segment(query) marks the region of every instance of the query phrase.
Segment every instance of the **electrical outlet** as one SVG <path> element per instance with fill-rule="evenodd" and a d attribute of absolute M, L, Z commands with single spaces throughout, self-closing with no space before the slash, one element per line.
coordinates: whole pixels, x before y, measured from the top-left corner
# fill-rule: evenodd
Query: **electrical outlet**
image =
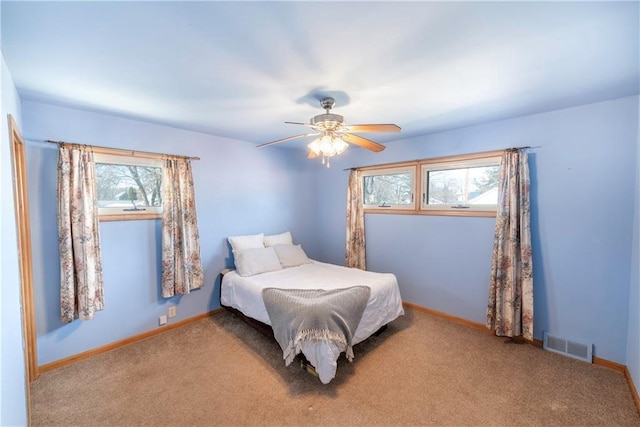
<path fill-rule="evenodd" d="M 171 318 L 176 316 L 176 306 L 169 306 L 168 309 L 168 317 Z"/>
<path fill-rule="evenodd" d="M 167 316 L 163 315 L 159 317 L 159 325 L 161 326 L 166 324 L 167 322 Z"/>

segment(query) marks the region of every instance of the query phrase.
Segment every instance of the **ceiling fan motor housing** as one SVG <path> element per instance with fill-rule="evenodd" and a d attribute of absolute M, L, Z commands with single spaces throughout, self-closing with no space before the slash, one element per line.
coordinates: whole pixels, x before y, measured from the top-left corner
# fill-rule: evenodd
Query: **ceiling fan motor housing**
<path fill-rule="evenodd" d="M 326 110 L 327 114 L 328 112 L 328 111 L 334 107 L 335 103 L 335 99 L 331 97 L 324 97 L 320 99 L 320 104 L 322 108 Z"/>
<path fill-rule="evenodd" d="M 316 126 L 325 130 L 336 130 L 343 125 L 343 116 L 335 114 L 327 113 L 315 116 L 310 119 L 310 123 L 312 126 Z"/>

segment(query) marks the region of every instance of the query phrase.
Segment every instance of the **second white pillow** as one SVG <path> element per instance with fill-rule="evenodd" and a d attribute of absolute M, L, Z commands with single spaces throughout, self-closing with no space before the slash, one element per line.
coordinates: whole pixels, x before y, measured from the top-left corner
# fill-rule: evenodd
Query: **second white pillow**
<path fill-rule="evenodd" d="M 311 262 L 300 245 L 282 244 L 273 246 L 274 248 L 280 263 L 283 268 L 293 267 L 309 263 Z"/>

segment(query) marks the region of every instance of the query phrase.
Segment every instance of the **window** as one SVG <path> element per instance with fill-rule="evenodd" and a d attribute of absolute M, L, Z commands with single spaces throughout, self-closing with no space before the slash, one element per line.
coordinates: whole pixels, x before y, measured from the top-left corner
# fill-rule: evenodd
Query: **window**
<path fill-rule="evenodd" d="M 360 169 L 362 175 L 363 205 L 366 213 L 389 213 L 439 215 L 480 216 L 494 216 L 497 208 L 499 174 L 502 151 L 439 158 L 370 167 Z M 417 201 L 413 194 L 419 194 Z"/>
<path fill-rule="evenodd" d="M 362 171 L 363 199 L 363 205 L 365 209 L 414 209 L 415 166 Z"/>
<path fill-rule="evenodd" d="M 421 168 L 422 184 L 421 210 L 444 210 L 495 211 L 497 206 L 500 157 L 491 157 L 468 160 L 448 161 L 422 164 Z"/>
<path fill-rule="evenodd" d="M 162 159 L 141 157 L 134 157 L 95 153 L 94 158 L 99 214 L 101 220 L 154 218 L 159 217 L 162 212 L 162 172 L 163 164 Z"/>

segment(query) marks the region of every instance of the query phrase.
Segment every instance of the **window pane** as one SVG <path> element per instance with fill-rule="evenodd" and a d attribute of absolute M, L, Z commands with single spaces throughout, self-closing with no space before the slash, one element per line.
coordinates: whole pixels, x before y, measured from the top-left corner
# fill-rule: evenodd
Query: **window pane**
<path fill-rule="evenodd" d="M 488 166 L 463 168 L 445 170 L 429 171 L 426 178 L 428 183 L 427 194 L 427 204 L 431 205 L 446 204 L 487 205 L 497 205 L 499 170 L 499 165 Z"/>
<path fill-rule="evenodd" d="M 95 171 L 97 184 L 98 208 L 115 208 L 132 209 L 144 207 L 162 207 L 162 167 L 142 166 L 103 163 L 96 163 Z"/>
<path fill-rule="evenodd" d="M 384 206 L 401 205 L 412 205 L 412 173 L 403 173 L 375 175 L 363 176 L 363 187 L 364 205 Z"/>

